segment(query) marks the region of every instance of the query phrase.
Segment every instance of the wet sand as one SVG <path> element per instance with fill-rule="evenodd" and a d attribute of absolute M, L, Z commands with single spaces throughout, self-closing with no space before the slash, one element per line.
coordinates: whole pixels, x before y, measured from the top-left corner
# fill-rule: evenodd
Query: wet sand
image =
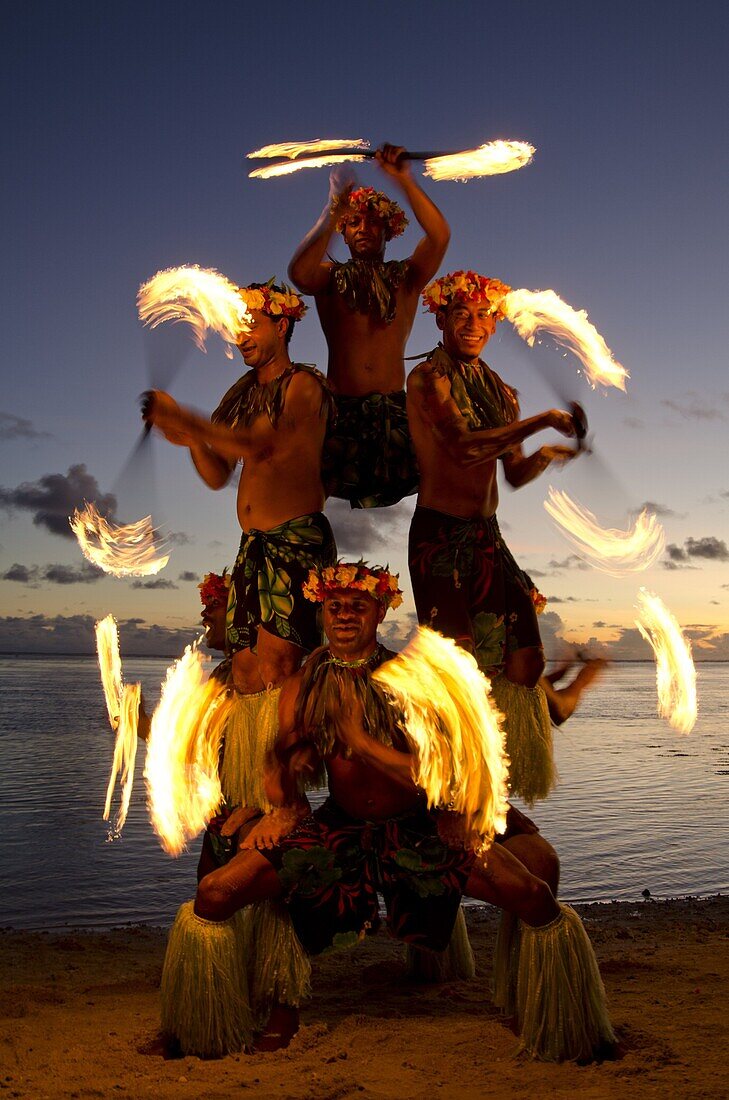
<path fill-rule="evenodd" d="M 705 1100 L 729 1096 L 727 989 L 729 985 L 729 897 L 702 899 L 578 906 L 596 949 L 621 1047 L 617 1061 L 587 1066 L 543 1064 L 513 1056 L 517 1040 L 492 1007 L 489 994 L 490 960 L 497 920 L 493 909 L 469 909 L 468 922 L 479 971 L 475 980 L 425 988 L 405 981 L 401 948 L 382 933 L 354 951 L 330 956 L 314 963 L 314 996 L 302 1012 L 302 1028 L 288 1050 L 270 1054 L 237 1055 L 213 1062 L 190 1058 L 166 1061 L 158 1054 L 143 1053 L 157 1034 L 160 977 L 166 932 L 142 926 L 105 932 L 0 932 L 0 1097 L 126 1097 L 184 1098 L 265 1097 L 340 1100 L 367 1098 L 555 1097 Z"/>

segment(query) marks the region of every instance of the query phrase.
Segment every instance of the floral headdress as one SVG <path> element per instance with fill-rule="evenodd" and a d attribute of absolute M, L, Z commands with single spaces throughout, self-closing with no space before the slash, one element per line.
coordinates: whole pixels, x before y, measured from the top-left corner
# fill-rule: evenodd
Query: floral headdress
<path fill-rule="evenodd" d="M 387 567 L 370 567 L 363 560 L 356 563 L 339 562 L 335 565 L 319 569 L 312 569 L 303 587 L 303 595 L 312 602 L 322 602 L 329 593 L 342 589 L 353 589 L 363 591 L 383 603 L 387 609 L 396 609 L 402 602 L 402 593 L 398 585 L 399 575 L 390 573 Z"/>
<path fill-rule="evenodd" d="M 245 287 L 238 288 L 238 292 L 249 310 L 258 310 L 275 319 L 282 317 L 290 318 L 294 322 L 301 320 L 308 308 L 301 298 L 291 287 L 284 283 L 277 285 L 273 279 L 264 284 L 255 283 Z"/>
<path fill-rule="evenodd" d="M 209 573 L 204 576 L 203 581 L 198 585 L 202 606 L 207 609 L 212 609 L 223 605 L 227 606 L 230 577 L 224 570 L 223 574 Z"/>
<path fill-rule="evenodd" d="M 485 299 L 488 303 L 490 311 L 497 321 L 505 319 L 504 300 L 512 288 L 495 278 L 488 278 L 470 270 L 466 271 L 460 270 L 446 275 L 432 282 L 423 293 L 423 302 L 427 309 L 434 313 L 446 308 L 454 302 L 479 302 Z"/>
<path fill-rule="evenodd" d="M 381 220 L 385 227 L 385 239 L 389 240 L 402 234 L 408 223 L 408 219 L 400 206 L 385 194 L 370 187 L 359 187 L 349 193 L 346 211 L 338 220 L 336 226 L 337 232 L 342 233 L 345 227 L 347 218 L 350 212 L 373 215 Z"/>

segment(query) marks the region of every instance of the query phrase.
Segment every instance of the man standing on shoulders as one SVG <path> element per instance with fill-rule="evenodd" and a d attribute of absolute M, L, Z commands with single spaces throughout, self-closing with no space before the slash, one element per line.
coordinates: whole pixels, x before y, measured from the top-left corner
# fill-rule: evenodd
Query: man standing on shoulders
<path fill-rule="evenodd" d="M 420 292 L 438 270 L 449 242 L 450 230 L 443 216 L 414 179 L 402 148 L 386 145 L 376 155 L 381 168 L 403 192 L 424 234 L 410 257 L 404 260 L 384 261 L 386 242 L 402 233 L 409 221 L 397 203 L 370 187 L 353 188 L 352 178 L 335 169 L 330 178 L 330 202 L 294 255 L 288 275 L 302 293 L 313 294 L 328 347 L 328 381 L 336 396 L 338 420 L 325 443 L 325 481 L 328 494 L 349 500 L 356 507 L 390 506 L 417 489 L 417 472 L 408 435 L 404 388 L 404 349 L 413 324 Z M 341 232 L 352 258 L 340 264 L 325 258 L 334 231 Z"/>
<path fill-rule="evenodd" d="M 541 679 L 545 663 L 534 604 L 544 600 L 514 559 L 501 536 L 496 517 L 498 499 L 496 460 L 501 458 L 507 482 L 516 488 L 534 479 L 553 463 L 564 464 L 579 452 L 564 445 L 545 445 L 525 456 L 522 441 L 549 427 L 568 437 L 576 435 L 572 414 L 555 408 L 522 420 L 516 395 L 479 357 L 503 315 L 501 304 L 510 287 L 470 271 L 458 271 L 435 281 L 422 296 L 443 335 L 442 343 L 409 376 L 407 405 L 410 430 L 420 470 L 420 488 L 410 531 L 409 564 L 419 621 L 452 638 L 474 654 L 482 671 L 492 679 L 494 699 L 506 718 L 511 790 L 530 803 L 547 795 L 555 782 L 547 691 L 554 691 L 549 681 Z"/>

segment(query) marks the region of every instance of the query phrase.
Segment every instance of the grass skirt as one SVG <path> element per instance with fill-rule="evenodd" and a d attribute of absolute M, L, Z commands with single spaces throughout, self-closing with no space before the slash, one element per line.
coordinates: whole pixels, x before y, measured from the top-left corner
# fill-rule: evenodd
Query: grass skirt
<path fill-rule="evenodd" d="M 509 769 L 509 793 L 521 797 L 529 807 L 536 801 L 545 799 L 556 785 L 557 775 L 553 757 L 553 733 L 545 693 L 541 685 L 531 688 L 513 683 L 503 673 L 491 681 L 493 701 L 505 717 L 506 749 L 511 762 Z"/>
<path fill-rule="evenodd" d="M 437 952 L 408 945 L 406 953 L 406 973 L 410 980 L 427 983 L 441 983 L 452 981 L 472 979 L 475 975 L 475 963 L 462 907 L 458 911 L 450 942 L 445 951 Z"/>

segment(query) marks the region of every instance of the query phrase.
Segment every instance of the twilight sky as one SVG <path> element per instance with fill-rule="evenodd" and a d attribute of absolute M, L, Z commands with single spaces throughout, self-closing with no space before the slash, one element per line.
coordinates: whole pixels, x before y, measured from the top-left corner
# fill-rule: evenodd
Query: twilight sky
<path fill-rule="evenodd" d="M 416 148 L 465 149 L 497 137 L 529 140 L 538 150 L 533 164 L 521 173 L 467 183 L 424 183 L 452 225 L 452 241 L 442 271 L 470 266 L 519 287 L 552 288 L 574 307 L 585 309 L 631 377 L 627 392 L 592 393 L 571 362 L 546 345 L 531 351 L 503 324 L 487 350 L 488 361 L 520 391 L 524 416 L 555 404 L 552 379 L 586 405 L 597 453 L 514 493 L 504 486 L 499 516 L 515 554 L 551 601 L 542 625 L 553 653 L 559 641 L 600 640 L 614 656 L 651 656 L 632 625 L 638 584 L 659 593 L 694 639 L 696 656 L 729 659 L 729 375 L 726 369 L 728 261 L 727 10 L 709 2 L 571 3 L 405 0 L 350 6 L 320 2 L 265 6 L 234 2 L 26 2 L 6 15 L 2 45 L 6 154 L 0 192 L 5 244 L 0 260 L 4 317 L 4 382 L 0 404 L 0 651 L 87 651 L 92 621 L 112 611 L 122 623 L 122 652 L 175 653 L 199 613 L 196 579 L 233 561 L 239 538 L 232 488 L 213 494 L 197 478 L 185 452 L 156 439 L 124 477 L 119 476 L 138 432 L 137 396 L 149 383 L 145 343 L 134 307 L 137 285 L 162 267 L 192 262 L 217 268 L 239 283 L 283 275 L 292 251 L 317 216 L 328 193 L 325 170 L 269 181 L 248 180 L 244 153 L 267 142 L 330 136 L 388 140 Z M 168 568 L 150 583 L 99 578 L 86 567 L 64 519 L 79 498 L 117 493 L 119 518 L 130 521 L 150 511 L 175 536 Z M 564 488 L 608 526 L 626 528 L 636 508 L 651 501 L 665 527 L 669 551 L 649 572 L 621 580 L 581 567 L 541 506 L 549 484 Z M 401 571 L 407 596 L 390 629 L 401 637 L 413 623 L 404 547 L 412 504 L 360 515 L 337 503 L 329 509 L 342 553 L 388 563 Z M 190 346 L 170 389 L 179 400 L 209 411 L 244 367 L 213 340 L 204 356 L 177 331 L 153 345 L 162 355 Z M 325 365 L 324 344 L 313 308 L 295 332 L 291 353 L 299 360 Z M 438 339 L 431 316 L 417 318 L 407 354 L 427 351 Z M 413 226 L 390 247 L 391 258 L 407 254 L 418 238 Z M 358 173 L 363 183 L 385 186 L 369 164 Z"/>

